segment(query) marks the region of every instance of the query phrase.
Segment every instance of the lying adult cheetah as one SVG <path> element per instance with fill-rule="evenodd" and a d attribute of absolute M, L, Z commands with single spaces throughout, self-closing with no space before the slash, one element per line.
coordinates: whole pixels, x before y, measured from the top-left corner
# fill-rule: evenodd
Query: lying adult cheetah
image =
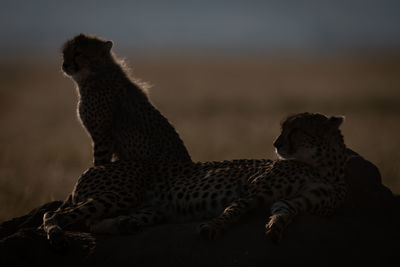
<path fill-rule="evenodd" d="M 329 117 L 319 114 L 302 113 L 288 118 L 282 125 L 282 132 L 274 144 L 281 160 L 241 160 L 187 164 L 179 162 L 153 169 L 151 175 L 146 174 L 147 170 L 142 171 L 137 163 L 118 162 L 90 169 L 79 179 L 72 194 L 73 198 L 73 205 L 56 212 L 51 216 L 44 216 L 44 228 L 51 243 L 57 246 L 65 241 L 62 228 L 74 223 L 85 222 L 94 233 L 132 233 L 139 227 L 165 221 L 182 221 L 215 218 L 199 226 L 200 234 L 207 239 L 216 239 L 232 223 L 236 221 L 247 211 L 259 203 L 271 208 L 271 216 L 267 226 L 267 233 L 275 241 L 279 241 L 283 231 L 295 216 L 301 213 L 326 215 L 330 213 L 344 200 L 346 189 L 344 178 L 344 166 L 347 159 L 346 148 L 339 127 L 343 119 L 339 117 Z M 151 180 L 146 177 L 158 177 Z"/>
<path fill-rule="evenodd" d="M 176 161 L 191 162 L 191 159 L 182 141 L 171 124 L 150 102 L 146 94 L 137 83 L 130 78 L 124 64 L 115 57 L 111 50 L 113 42 L 90 35 L 80 34 L 65 43 L 62 51 L 64 60 L 62 70 L 76 82 L 79 96 L 78 113 L 83 125 L 91 137 L 93 142 L 94 166 L 102 165 L 110 162 L 113 156 L 121 160 L 137 160 L 151 162 L 153 166 L 159 163 L 168 163 Z"/>

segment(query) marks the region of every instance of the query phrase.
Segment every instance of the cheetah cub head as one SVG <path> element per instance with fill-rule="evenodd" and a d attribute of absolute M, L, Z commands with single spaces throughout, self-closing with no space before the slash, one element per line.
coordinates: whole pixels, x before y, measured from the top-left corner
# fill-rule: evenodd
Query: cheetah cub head
<path fill-rule="evenodd" d="M 111 58 L 111 49 L 113 44 L 112 41 L 104 40 L 95 36 L 88 35 L 84 34 L 79 34 L 72 39 L 68 41 L 64 44 L 62 49 L 63 59 L 62 70 L 68 75 L 75 79 L 84 74 L 87 73 L 93 72 L 100 68 Z"/>
<path fill-rule="evenodd" d="M 318 163 L 320 158 L 326 155 L 326 153 L 332 153 L 342 151 L 345 147 L 339 127 L 345 118 L 337 116 L 329 117 L 320 114 L 304 113 L 299 114 L 288 117 L 281 125 L 281 133 L 274 142 L 274 146 L 279 157 L 283 159 L 295 159 L 310 164 L 314 166 Z"/>

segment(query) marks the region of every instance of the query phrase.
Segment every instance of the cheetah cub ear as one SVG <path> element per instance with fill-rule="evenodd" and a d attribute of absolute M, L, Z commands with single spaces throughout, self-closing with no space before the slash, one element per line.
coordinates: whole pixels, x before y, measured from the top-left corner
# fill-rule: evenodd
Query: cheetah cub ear
<path fill-rule="evenodd" d="M 104 47 L 105 47 L 107 51 L 110 51 L 113 45 L 113 42 L 111 41 L 107 41 L 104 43 Z"/>
<path fill-rule="evenodd" d="M 328 121 L 330 126 L 334 128 L 339 128 L 340 124 L 341 125 L 345 118 L 344 116 L 333 116 L 328 119 Z"/>

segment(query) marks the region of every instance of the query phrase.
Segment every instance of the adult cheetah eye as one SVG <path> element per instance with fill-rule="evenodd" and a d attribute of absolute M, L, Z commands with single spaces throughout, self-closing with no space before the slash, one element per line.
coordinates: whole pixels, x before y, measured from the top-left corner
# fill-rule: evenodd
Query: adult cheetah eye
<path fill-rule="evenodd" d="M 308 132 L 303 130 L 302 133 L 303 135 L 311 139 L 314 139 L 314 136 Z"/>
<path fill-rule="evenodd" d="M 292 130 L 292 131 L 289 135 L 289 139 L 294 142 L 295 141 L 306 139 L 311 139 L 314 137 L 306 131 L 305 131 L 302 129 L 296 128 Z"/>

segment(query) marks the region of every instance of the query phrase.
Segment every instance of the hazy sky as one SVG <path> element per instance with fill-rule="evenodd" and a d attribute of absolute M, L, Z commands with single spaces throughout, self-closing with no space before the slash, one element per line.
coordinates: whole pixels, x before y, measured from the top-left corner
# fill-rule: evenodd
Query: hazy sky
<path fill-rule="evenodd" d="M 225 1 L 207 0 L 153 1 L 149 0 L 137 1 L 113 1 L 109 0 L 85 1 L 63 0 L 65 1 L 47 0 L 24 1 L 14 0 L 8 1 L 0 0 L 0 49 L 10 54 L 19 54 L 25 51 L 34 51 L 52 53 L 59 48 L 65 40 L 80 32 L 93 33 L 115 41 L 120 48 L 133 50 L 194 49 L 213 49 L 223 51 L 265 50 L 290 49 L 325 50 L 352 49 L 378 47 L 400 48 L 400 0 L 334 0 L 330 1 L 316 0 L 286 1 L 282 0 L 268 1 L 241 1 L 233 0 Z"/>

